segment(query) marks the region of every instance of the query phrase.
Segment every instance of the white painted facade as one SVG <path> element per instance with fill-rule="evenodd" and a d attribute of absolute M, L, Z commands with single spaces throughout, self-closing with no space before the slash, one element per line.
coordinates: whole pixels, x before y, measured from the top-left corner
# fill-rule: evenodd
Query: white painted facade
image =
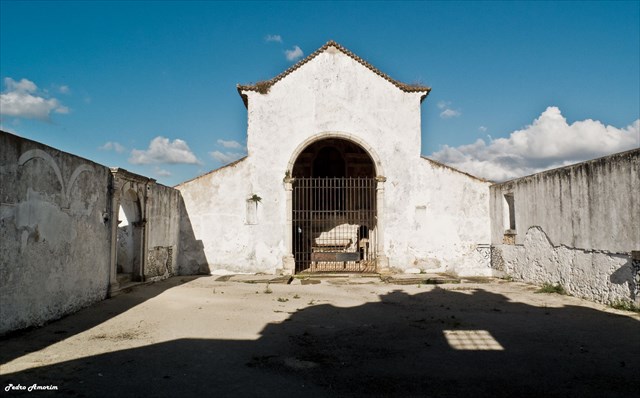
<path fill-rule="evenodd" d="M 431 272 L 446 271 L 464 275 L 490 275 L 489 252 L 490 233 L 489 210 L 489 183 L 421 157 L 421 102 L 430 90 L 425 87 L 413 87 L 394 81 L 336 43 L 330 42 L 289 70 L 268 82 L 268 89 L 245 85 L 238 88 L 248 108 L 247 157 L 235 163 L 179 185 L 196 240 L 201 241 L 209 270 L 224 269 L 236 272 L 279 272 L 288 267 L 291 247 L 290 205 L 285 177 L 290 173 L 298 155 L 310 144 L 330 137 L 346 139 L 359 145 L 374 160 L 378 182 L 379 252 L 379 267 L 392 267 L 400 270 L 419 269 Z M 262 198 L 254 215 L 247 201 L 254 193 Z"/>

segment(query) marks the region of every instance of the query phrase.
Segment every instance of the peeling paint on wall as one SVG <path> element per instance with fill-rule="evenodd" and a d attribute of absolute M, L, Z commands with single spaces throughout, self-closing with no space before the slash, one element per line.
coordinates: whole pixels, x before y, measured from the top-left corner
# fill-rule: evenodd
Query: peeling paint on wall
<path fill-rule="evenodd" d="M 492 253 L 493 268 L 516 280 L 541 285 L 546 283 L 559 284 L 570 294 L 597 302 L 610 303 L 621 301 L 640 303 L 636 293 L 636 283 L 630 256 L 625 254 L 571 248 L 563 245 L 555 246 L 541 228 L 533 227 L 528 230 L 523 245 L 494 245 Z"/>
<path fill-rule="evenodd" d="M 108 280 L 109 247 L 108 228 L 103 218 L 108 202 L 106 186 L 109 180 L 108 169 L 91 162 L 3 132 L 0 136 L 0 196 L 2 200 L 0 215 L 0 296 L 2 316 L 0 316 L 0 334 L 16 329 L 44 323 L 103 299 L 106 295 Z"/>
<path fill-rule="evenodd" d="M 117 212 L 112 216 L 113 183 L 110 169 L 70 154 L 0 131 L 0 303 L 0 336 L 9 331 L 42 324 L 104 299 L 108 293 L 109 286 L 116 282 L 110 276 L 112 244 L 115 253 L 116 240 L 111 237 L 112 223 L 118 223 Z M 143 223 L 147 231 L 146 241 L 149 247 L 160 247 L 160 253 L 152 250 L 150 267 L 143 272 L 152 280 L 166 277 L 176 272 L 176 261 L 180 230 L 180 193 L 174 189 L 155 184 L 146 194 L 152 198 L 146 205 L 148 221 Z M 136 228 L 134 222 L 126 228 Z"/>
<path fill-rule="evenodd" d="M 492 268 L 498 272 L 503 272 L 519 280 L 534 283 L 561 283 L 570 294 L 605 303 L 611 303 L 619 300 L 640 303 L 637 291 L 637 280 L 630 254 L 640 248 L 640 148 L 491 186 L 491 219 L 493 252 L 492 253 Z M 512 194 L 515 217 L 515 230 L 506 225 L 504 194 Z"/>

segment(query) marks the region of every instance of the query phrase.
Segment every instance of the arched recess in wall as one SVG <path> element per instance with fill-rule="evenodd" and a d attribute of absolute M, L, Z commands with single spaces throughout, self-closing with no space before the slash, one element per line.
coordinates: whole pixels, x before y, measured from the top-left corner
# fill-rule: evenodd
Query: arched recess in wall
<path fill-rule="evenodd" d="M 381 160 L 376 151 L 365 141 L 359 138 L 343 132 L 322 132 L 309 137 L 297 146 L 295 150 L 293 151 L 287 166 L 287 171 L 291 173 L 292 176 L 296 176 L 293 173 L 294 165 L 299 158 L 300 154 L 306 150 L 315 143 L 327 142 L 331 139 L 337 139 L 349 142 L 359 147 L 363 152 L 367 154 L 373 163 L 375 171 L 374 176 L 384 176 L 385 174 Z"/>
<path fill-rule="evenodd" d="M 305 146 L 297 150 L 290 171 L 292 178 L 292 252 L 295 262 L 295 272 L 371 272 L 376 270 L 377 197 L 376 193 L 378 170 L 375 159 L 365 148 L 353 139 L 333 134 L 307 141 Z"/>
<path fill-rule="evenodd" d="M 117 252 L 116 259 L 117 272 L 123 279 L 138 280 L 141 273 L 141 262 L 142 237 L 143 237 L 141 225 L 141 203 L 137 194 L 129 182 L 123 186 L 118 215 L 117 244 Z"/>

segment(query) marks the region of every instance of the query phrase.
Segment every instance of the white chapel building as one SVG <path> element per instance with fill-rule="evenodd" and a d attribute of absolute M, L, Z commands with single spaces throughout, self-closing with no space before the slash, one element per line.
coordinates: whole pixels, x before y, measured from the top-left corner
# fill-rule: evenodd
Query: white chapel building
<path fill-rule="evenodd" d="M 407 84 L 394 80 L 332 40 L 275 78 L 252 85 L 239 85 L 238 91 L 248 111 L 247 157 L 177 186 L 181 192 L 200 256 L 191 260 L 201 262 L 211 270 L 297 274 L 311 272 L 377 272 L 389 270 L 417 272 L 450 272 L 459 275 L 491 275 L 490 250 L 489 182 L 472 176 L 421 156 L 421 106 L 431 89 L 427 87 Z M 189 247 L 182 246 L 187 259 Z"/>

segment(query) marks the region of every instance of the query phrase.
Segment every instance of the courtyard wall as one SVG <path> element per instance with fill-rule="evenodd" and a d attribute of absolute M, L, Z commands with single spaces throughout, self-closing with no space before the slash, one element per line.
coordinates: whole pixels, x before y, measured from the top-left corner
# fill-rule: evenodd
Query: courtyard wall
<path fill-rule="evenodd" d="M 592 300 L 607 303 L 623 301 L 640 303 L 638 290 L 640 269 L 637 261 L 633 262 L 633 251 L 640 251 L 640 149 L 625 152 L 521 178 L 491 186 L 492 266 L 496 271 L 504 273 L 518 280 L 539 284 L 548 283 L 559 283 L 571 294 Z M 509 199 L 513 204 L 509 215 Z"/>
<path fill-rule="evenodd" d="M 180 246 L 182 197 L 179 190 L 159 184 L 152 184 L 147 201 L 147 221 L 148 225 L 147 257 L 144 269 L 145 281 L 163 279 L 171 275 L 177 275 L 181 273 L 178 261 Z"/>
<path fill-rule="evenodd" d="M 0 335 L 15 330 L 38 325 L 76 311 L 105 298 L 119 288 L 115 276 L 115 260 L 111 256 L 116 252 L 112 232 L 113 224 L 118 222 L 118 208 L 114 209 L 115 182 L 112 169 L 39 143 L 0 131 Z M 180 272 L 178 261 L 181 233 L 182 199 L 178 190 L 155 183 L 152 179 L 121 171 L 119 175 L 135 177 L 140 198 L 144 196 L 142 220 L 137 220 L 144 229 L 144 246 L 143 280 L 150 281 L 162 279 Z"/>
<path fill-rule="evenodd" d="M 94 162 L 0 131 L 0 333 L 41 324 L 106 298 L 109 284 L 110 228 L 108 213 L 110 208 L 108 188 L 111 175 L 109 169 Z"/>

